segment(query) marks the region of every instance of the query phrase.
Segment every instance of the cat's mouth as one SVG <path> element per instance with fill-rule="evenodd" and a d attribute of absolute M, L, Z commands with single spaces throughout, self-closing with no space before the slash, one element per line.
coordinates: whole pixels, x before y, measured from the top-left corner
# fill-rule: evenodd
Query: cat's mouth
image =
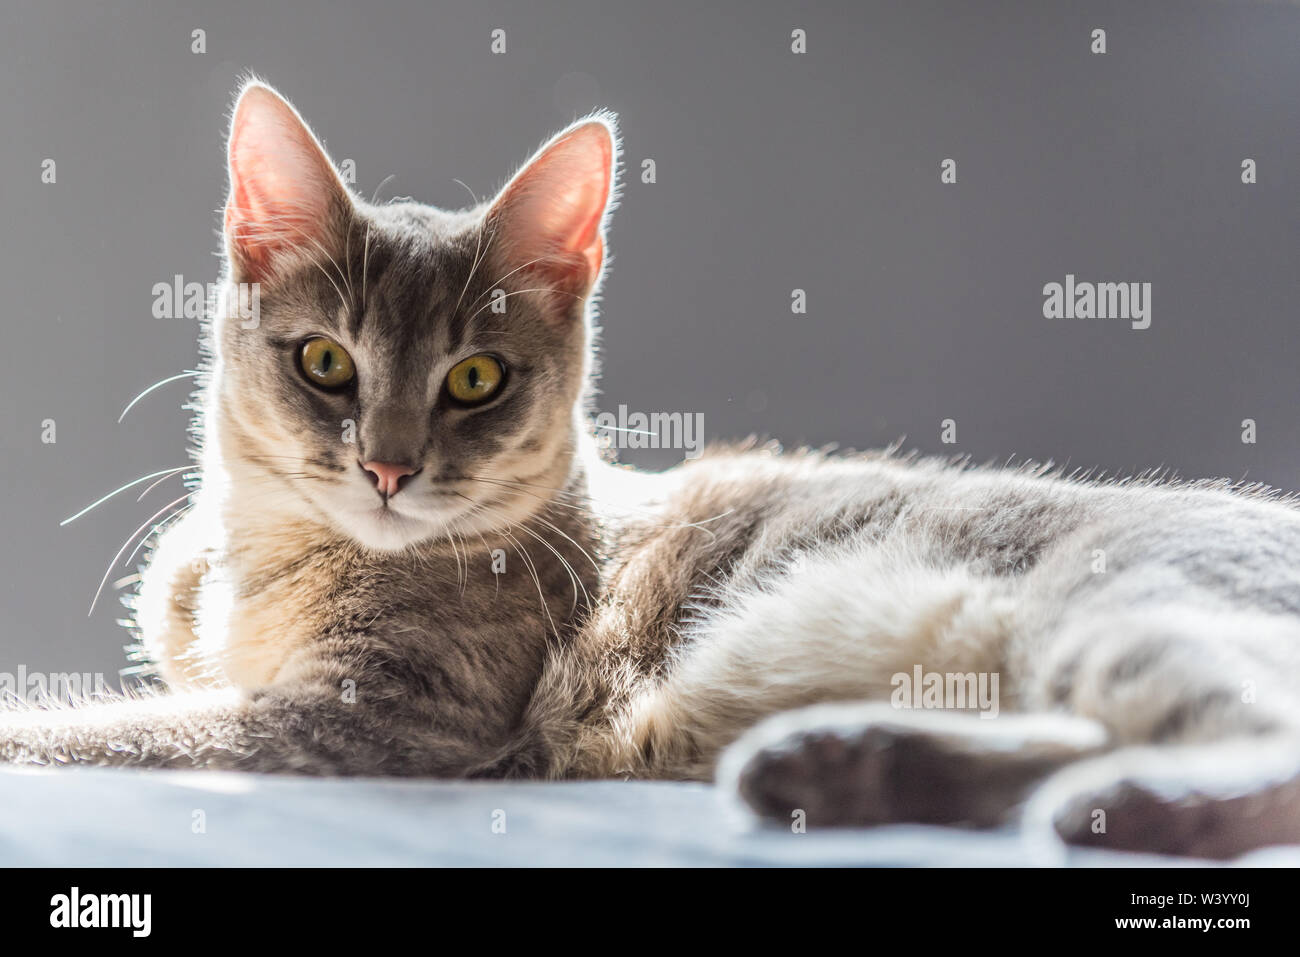
<path fill-rule="evenodd" d="M 438 497 L 438 501 L 430 503 L 428 507 L 416 509 L 410 505 L 395 501 L 350 511 L 343 523 L 350 535 L 366 547 L 383 551 L 399 551 L 411 545 L 437 537 L 445 532 L 466 509 L 452 504 L 456 499 Z"/>
<path fill-rule="evenodd" d="M 522 512 L 532 510 L 499 495 L 483 495 L 481 489 L 470 486 L 461 478 L 446 481 L 423 482 L 382 499 L 369 484 L 364 489 L 352 482 L 312 488 L 309 498 L 317 510 L 330 517 L 332 524 L 349 538 L 368 549 L 384 552 L 399 552 L 423 543 L 456 535 L 481 533 L 500 524 L 508 524 L 523 517 Z"/>

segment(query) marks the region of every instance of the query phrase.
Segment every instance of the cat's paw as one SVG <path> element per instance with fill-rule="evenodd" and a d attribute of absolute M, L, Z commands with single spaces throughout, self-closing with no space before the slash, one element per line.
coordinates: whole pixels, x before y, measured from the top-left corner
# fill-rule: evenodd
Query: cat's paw
<path fill-rule="evenodd" d="M 1033 786 L 1064 764 L 1096 750 L 1104 744 L 1104 732 L 1092 722 L 1043 716 L 1003 716 L 991 722 L 963 713 L 899 710 L 883 704 L 821 705 L 775 717 L 740 739 L 725 755 L 719 774 L 760 817 L 784 821 L 801 810 L 809 826 L 869 826 L 898 823 L 994 826 L 1006 820 Z"/>
<path fill-rule="evenodd" d="M 1233 816 L 1228 803 L 1207 800 L 1192 793 L 1166 793 L 1137 781 L 1116 781 L 1095 790 L 1084 791 L 1065 800 L 1053 813 L 1052 826 L 1058 837 L 1069 845 L 1097 849 L 1212 857 L 1232 856 L 1236 852 L 1223 845 L 1223 828 Z"/>
<path fill-rule="evenodd" d="M 788 821 L 793 813 L 802 812 L 810 824 L 817 826 L 851 825 L 862 826 L 888 823 L 896 819 L 886 784 L 893 736 L 884 726 L 849 730 L 826 728 L 795 732 L 755 751 L 741 767 L 734 783 L 739 795 L 756 813 L 766 818 Z"/>
<path fill-rule="evenodd" d="M 1068 845 L 1085 848 L 1219 859 L 1229 859 L 1260 847 L 1300 843 L 1300 778 L 1293 773 L 1268 773 L 1278 769 L 1264 757 L 1255 769 L 1242 773 L 1241 758 L 1255 750 L 1246 742 L 1227 748 L 1188 749 L 1180 756 L 1138 749 L 1070 768 L 1048 782 L 1032 799 L 1025 816 L 1027 830 L 1048 830 Z"/>

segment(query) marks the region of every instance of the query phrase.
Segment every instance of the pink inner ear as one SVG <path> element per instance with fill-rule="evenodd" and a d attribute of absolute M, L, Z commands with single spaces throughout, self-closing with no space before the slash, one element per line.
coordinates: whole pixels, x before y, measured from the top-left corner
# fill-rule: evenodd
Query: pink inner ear
<path fill-rule="evenodd" d="M 603 241 L 601 229 L 611 190 L 614 146 L 610 131 L 602 122 L 590 121 L 566 133 L 547 146 L 509 183 L 494 206 L 501 216 L 507 253 L 516 266 L 532 263 L 527 269 L 544 275 L 559 288 L 572 295 L 584 295 L 599 274 L 603 260 Z"/>
<path fill-rule="evenodd" d="M 276 256 L 300 248 L 311 250 L 325 243 L 334 204 L 344 193 L 326 155 L 291 106 L 268 88 L 254 85 L 243 92 L 235 111 L 229 142 L 231 189 L 225 219 L 228 238 L 244 266 L 264 278 Z"/>

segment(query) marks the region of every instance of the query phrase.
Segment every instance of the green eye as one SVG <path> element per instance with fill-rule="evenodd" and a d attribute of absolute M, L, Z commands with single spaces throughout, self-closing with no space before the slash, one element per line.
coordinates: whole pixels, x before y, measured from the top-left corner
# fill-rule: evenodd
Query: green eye
<path fill-rule="evenodd" d="M 497 392 L 504 378 L 504 368 L 498 360 L 490 355 L 482 354 L 463 360 L 451 369 L 446 380 L 448 393 L 455 401 L 464 405 L 475 405 L 484 402 Z"/>
<path fill-rule="evenodd" d="M 306 341 L 302 346 L 299 361 L 301 369 L 311 383 L 325 389 L 337 389 L 349 383 L 355 377 L 355 369 L 350 356 L 338 343 L 323 337 L 316 337 Z"/>

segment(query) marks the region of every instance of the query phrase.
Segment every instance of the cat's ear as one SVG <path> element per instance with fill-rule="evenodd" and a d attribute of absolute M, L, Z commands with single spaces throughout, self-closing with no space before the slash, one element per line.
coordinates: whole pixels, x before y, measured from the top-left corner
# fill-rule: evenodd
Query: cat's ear
<path fill-rule="evenodd" d="M 325 151 L 294 108 L 270 87 L 256 80 L 245 85 L 234 108 L 228 143 L 230 190 L 225 213 L 225 236 L 237 279 L 263 282 L 274 274 L 279 264 L 303 254 L 317 256 L 333 247 L 333 237 L 340 235 L 353 203 Z"/>
<path fill-rule="evenodd" d="M 612 204 L 618 151 L 616 124 L 611 114 L 601 114 L 573 124 L 546 143 L 503 189 L 488 212 L 488 230 L 501 265 L 532 280 L 531 285 L 555 290 L 557 305 L 567 314 L 575 301 L 589 294 L 601 274 L 605 257 L 605 223 Z"/>

